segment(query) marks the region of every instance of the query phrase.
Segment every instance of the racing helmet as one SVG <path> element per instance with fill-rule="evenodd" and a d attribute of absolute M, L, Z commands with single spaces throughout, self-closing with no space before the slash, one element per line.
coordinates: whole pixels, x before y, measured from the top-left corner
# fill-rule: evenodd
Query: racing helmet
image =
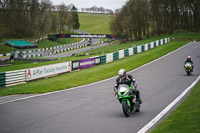
<path fill-rule="evenodd" d="M 187 60 L 191 60 L 191 57 L 189 56 L 188 55 Z"/>
<path fill-rule="evenodd" d="M 124 69 L 120 69 L 118 73 L 119 77 L 122 79 L 124 79 L 126 76 L 126 71 Z"/>

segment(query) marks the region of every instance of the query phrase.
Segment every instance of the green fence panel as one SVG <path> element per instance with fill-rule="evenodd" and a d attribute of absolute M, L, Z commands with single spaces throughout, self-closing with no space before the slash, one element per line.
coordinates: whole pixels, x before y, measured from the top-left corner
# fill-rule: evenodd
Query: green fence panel
<path fill-rule="evenodd" d="M 163 44 L 165 44 L 166 43 L 164 38 L 163 40 Z"/>
<path fill-rule="evenodd" d="M 151 48 L 151 44 L 149 42 L 148 46 L 148 50 L 152 49 Z"/>
<path fill-rule="evenodd" d="M 154 43 L 154 49 L 156 46 L 156 40 Z"/>
<path fill-rule="evenodd" d="M 137 51 L 137 46 L 133 48 L 134 50 L 134 54 L 135 54 L 139 53 Z"/>
<path fill-rule="evenodd" d="M 3 73 L 0 73 L 0 87 L 5 87 L 6 81 L 5 80 L 5 76 L 6 78 L 5 72 L 1 72 Z"/>
<path fill-rule="evenodd" d="M 106 62 L 106 55 L 102 55 L 101 57 L 100 55 L 101 60 L 101 64 L 105 64 Z"/>
<path fill-rule="evenodd" d="M 124 51 L 124 55 L 125 57 L 129 56 L 129 52 L 128 49 L 125 49 Z"/>
<path fill-rule="evenodd" d="M 0 76 L 0 81 L 3 80 L 5 80 L 6 76 Z"/>
<path fill-rule="evenodd" d="M 141 52 L 144 52 L 145 50 L 145 45 L 142 45 L 141 48 Z"/>
<path fill-rule="evenodd" d="M 161 40 L 159 40 L 159 47 L 161 44 Z"/>
<path fill-rule="evenodd" d="M 114 52 L 113 55 L 113 60 L 118 60 L 119 58 L 119 52 Z"/>
<path fill-rule="evenodd" d="M 5 74 L 5 72 L 1 72 L 0 74 L 0 78 L 3 77 L 5 77 L 6 72 Z"/>

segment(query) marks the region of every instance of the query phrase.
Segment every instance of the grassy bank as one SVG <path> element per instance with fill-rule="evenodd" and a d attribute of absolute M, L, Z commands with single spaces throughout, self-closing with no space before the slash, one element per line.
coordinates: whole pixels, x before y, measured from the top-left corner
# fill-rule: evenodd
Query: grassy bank
<path fill-rule="evenodd" d="M 171 113 L 172 114 L 151 132 L 152 133 L 199 133 L 200 131 L 200 97 L 199 99 L 200 93 L 200 81 L 193 89 L 189 95 L 185 100 L 176 110 Z"/>
<path fill-rule="evenodd" d="M 112 18 L 108 15 L 102 14 L 95 14 L 79 13 L 79 20 L 81 27 L 80 25 L 80 30 L 88 32 L 92 34 L 110 34 L 109 27 L 109 23 L 111 19 Z M 38 48 L 44 48 L 56 46 L 64 44 L 67 44 L 80 41 L 80 38 L 64 38 L 66 39 L 62 39 L 58 42 L 48 41 L 50 40 L 44 39 L 44 40 L 39 42 L 38 44 Z M 0 54 L 7 53 L 11 53 L 9 52 L 13 49 L 10 47 L 5 45 L 1 45 L 0 48 Z M 19 38 L 17 39 L 3 39 L 5 43 L 6 40 L 27 40 L 27 38 Z M 32 40 L 34 39 L 28 38 L 28 40 Z M 14 49 L 15 51 L 18 49 Z"/>
<path fill-rule="evenodd" d="M 139 54 L 134 55 L 111 63 L 97 66 L 91 68 L 85 69 L 75 72 L 63 74 L 58 76 L 46 79 L 42 79 L 37 81 L 30 82 L 26 84 L 19 85 L 0 89 L 0 96 L 15 94 L 41 93 L 59 90 L 65 89 L 90 83 L 108 78 L 117 75 L 117 71 L 121 68 L 125 68 L 128 72 L 129 71 L 142 65 L 149 62 L 154 60 L 178 48 L 186 44 L 188 42 L 182 41 L 180 42 L 172 42 L 170 43 Z M 98 76 L 95 75 L 98 73 Z"/>
<path fill-rule="evenodd" d="M 82 13 L 77 14 L 79 15 L 80 28 L 79 29 L 86 32 L 93 34 L 110 34 L 109 27 L 109 23 L 111 20 L 111 16 L 103 14 L 92 14 Z"/>

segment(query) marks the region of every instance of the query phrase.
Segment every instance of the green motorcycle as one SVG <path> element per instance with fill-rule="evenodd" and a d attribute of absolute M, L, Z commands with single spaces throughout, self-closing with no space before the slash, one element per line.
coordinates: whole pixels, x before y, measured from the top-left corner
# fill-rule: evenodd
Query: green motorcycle
<path fill-rule="evenodd" d="M 187 74 L 187 75 L 191 75 L 193 66 L 190 62 L 186 62 L 186 64 L 184 66 L 185 70 Z"/>
<path fill-rule="evenodd" d="M 131 87 L 128 87 L 120 86 L 117 93 L 118 99 L 121 104 L 122 104 L 122 108 L 123 112 L 126 117 L 129 117 L 132 112 L 139 112 L 140 110 L 140 103 L 139 103 L 137 99 L 136 101 L 136 94 L 135 96 L 131 90 L 130 91 Z"/>

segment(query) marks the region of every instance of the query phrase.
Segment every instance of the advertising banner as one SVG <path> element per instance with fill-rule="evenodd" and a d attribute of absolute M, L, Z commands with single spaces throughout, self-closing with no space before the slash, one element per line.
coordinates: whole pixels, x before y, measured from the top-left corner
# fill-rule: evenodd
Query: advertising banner
<path fill-rule="evenodd" d="M 89 58 L 85 59 L 79 60 L 80 65 L 79 68 L 82 69 L 91 67 L 95 65 L 95 59 L 93 58 Z"/>
<path fill-rule="evenodd" d="M 90 58 L 74 61 L 72 61 L 72 69 L 74 70 L 78 69 L 82 69 L 92 67 L 96 65 L 100 64 L 100 57 L 96 57 L 94 58 Z"/>
<path fill-rule="evenodd" d="M 79 69 L 80 65 L 79 61 L 72 61 L 72 70 L 74 70 Z"/>
<path fill-rule="evenodd" d="M 71 61 L 69 62 L 67 62 L 55 64 L 44 66 L 32 68 L 27 69 L 26 72 L 26 81 L 32 80 L 45 77 L 47 76 L 51 76 L 52 75 L 66 72 L 71 71 Z"/>
<path fill-rule="evenodd" d="M 101 59 L 102 58 L 98 57 L 93 58 L 95 59 L 95 65 L 99 65 L 101 63 Z"/>
<path fill-rule="evenodd" d="M 51 34 L 53 35 L 48 35 L 48 37 L 51 41 L 51 39 L 62 38 L 115 38 L 115 36 L 110 34 Z"/>

